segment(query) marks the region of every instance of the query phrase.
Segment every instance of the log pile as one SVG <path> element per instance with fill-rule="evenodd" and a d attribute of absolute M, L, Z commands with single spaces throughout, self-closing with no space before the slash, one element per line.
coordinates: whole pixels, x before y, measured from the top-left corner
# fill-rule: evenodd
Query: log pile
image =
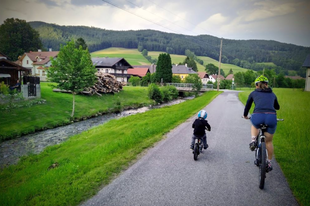
<path fill-rule="evenodd" d="M 96 72 L 97 80 L 97 81 L 94 86 L 87 88 L 81 93 L 85 94 L 89 94 L 91 95 L 96 94 L 100 96 L 102 96 L 101 93 L 113 93 L 121 91 L 123 87 L 122 83 L 117 81 L 116 77 L 108 73 Z"/>

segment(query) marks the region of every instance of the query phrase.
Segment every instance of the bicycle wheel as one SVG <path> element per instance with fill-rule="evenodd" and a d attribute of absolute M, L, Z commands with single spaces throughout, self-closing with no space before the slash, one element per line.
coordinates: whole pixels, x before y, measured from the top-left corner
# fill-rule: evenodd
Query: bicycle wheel
<path fill-rule="evenodd" d="M 194 156 L 194 157 L 195 162 L 198 158 L 199 152 L 199 147 L 198 143 L 195 143 L 194 148 L 194 152 L 193 150 Z"/>
<path fill-rule="evenodd" d="M 260 158 L 259 175 L 259 188 L 262 189 L 264 188 L 265 181 L 266 175 L 266 164 L 267 166 L 266 161 L 267 161 L 266 158 L 267 158 L 266 151 L 266 147 L 265 142 L 262 141 L 261 143 L 260 150 Z"/>

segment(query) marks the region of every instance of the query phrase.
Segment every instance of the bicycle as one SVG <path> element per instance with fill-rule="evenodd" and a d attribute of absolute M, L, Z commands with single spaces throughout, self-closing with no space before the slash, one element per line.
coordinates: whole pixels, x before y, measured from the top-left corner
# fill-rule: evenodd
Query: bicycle
<path fill-rule="evenodd" d="M 266 174 L 266 173 L 270 172 L 267 169 L 267 163 L 268 155 L 265 141 L 266 137 L 264 134 L 266 131 L 268 127 L 268 125 L 262 124 L 260 124 L 259 131 L 259 133 L 256 138 L 255 143 L 255 150 L 254 148 L 255 154 L 255 158 L 254 163 L 258 168 L 259 166 L 259 187 L 260 189 L 264 189 Z M 277 121 L 283 121 L 283 119 L 277 119 Z"/>
<path fill-rule="evenodd" d="M 195 162 L 198 158 L 198 156 L 201 152 L 202 153 L 203 148 L 203 144 L 201 138 L 197 138 L 196 137 L 193 151 L 194 157 Z"/>

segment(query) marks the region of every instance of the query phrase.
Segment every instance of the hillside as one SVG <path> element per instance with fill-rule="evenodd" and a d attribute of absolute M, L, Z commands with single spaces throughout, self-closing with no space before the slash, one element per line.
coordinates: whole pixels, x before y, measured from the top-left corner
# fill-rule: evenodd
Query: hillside
<path fill-rule="evenodd" d="M 92 57 L 115 57 L 124 58 L 132 65 L 149 65 L 152 63 L 149 63 L 137 49 L 133 49 L 119 48 L 118 48 L 113 47 L 109 48 L 93 52 L 91 54 Z M 235 74 L 236 73 L 242 71 L 246 71 L 246 69 L 231 64 L 227 64 L 223 63 L 225 64 L 221 64 L 221 68 L 224 70 L 225 74 L 229 74 L 228 73 L 231 68 Z M 204 65 L 202 65 L 196 62 L 197 63 L 198 71 L 205 71 L 205 66 L 210 63 L 214 64 L 214 65 L 218 66 L 218 61 L 208 57 L 200 57 L 202 56 L 198 57 L 204 61 Z M 181 62 L 183 62 L 186 57 L 185 55 L 180 55 L 170 54 L 171 58 L 172 64 L 178 64 Z M 159 54 L 164 53 L 162 52 L 155 51 L 153 52 L 149 52 L 148 55 L 152 57 L 154 59 L 158 59 Z"/>
<path fill-rule="evenodd" d="M 186 50 L 192 51 L 197 56 L 209 57 L 213 59 L 219 59 L 219 55 L 220 39 L 214 36 L 206 35 L 193 36 L 169 33 L 152 30 L 124 31 L 116 31 L 101 29 L 93 27 L 77 26 L 61 26 L 53 24 L 49 24 L 42 22 L 29 22 L 30 25 L 39 32 L 43 44 L 46 48 L 51 48 L 54 50 L 59 50 L 60 44 L 64 44 L 72 38 L 76 39 L 82 37 L 86 42 L 91 52 L 113 47 L 119 47 L 131 49 L 143 48 L 149 51 L 155 51 L 166 52 L 177 55 L 184 55 Z M 301 66 L 308 54 L 310 54 L 310 47 L 305 47 L 282 43 L 274 41 L 260 40 L 235 40 L 223 39 L 222 62 L 236 65 L 244 68 L 248 68 L 256 70 L 261 70 L 265 68 L 275 68 L 278 72 L 283 71 L 287 74 L 289 70 L 297 71 L 298 74 L 305 76 L 305 73 Z M 264 66 L 257 63 L 272 62 L 277 66 Z"/>

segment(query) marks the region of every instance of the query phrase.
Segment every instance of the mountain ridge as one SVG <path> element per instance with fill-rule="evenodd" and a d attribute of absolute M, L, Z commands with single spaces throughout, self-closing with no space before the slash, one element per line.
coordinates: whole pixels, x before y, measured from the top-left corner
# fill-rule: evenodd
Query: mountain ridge
<path fill-rule="evenodd" d="M 186 50 L 194 52 L 196 56 L 206 56 L 215 59 L 219 59 L 220 45 L 220 38 L 206 34 L 195 36 L 163 32 L 149 29 L 145 30 L 139 30 L 117 31 L 85 26 L 63 26 L 37 21 L 32 22 L 28 22 L 32 27 L 39 32 L 44 47 L 59 50 L 61 44 L 63 45 L 71 39 L 83 38 L 87 44 L 90 52 L 113 47 L 119 47 L 133 49 L 133 48 L 141 50 L 166 52 L 172 54 L 179 54 L 184 55 Z M 265 68 L 269 69 L 274 68 L 277 73 L 282 72 L 286 74 L 291 70 L 295 70 L 297 74 L 305 76 L 304 68 L 301 67 L 307 55 L 310 54 L 310 47 L 300 46 L 288 43 L 283 43 L 273 40 L 235 40 L 223 38 L 222 62 L 236 65 L 245 68 L 249 68 L 257 71 Z M 261 66 L 265 62 L 273 62 L 277 67 Z"/>

